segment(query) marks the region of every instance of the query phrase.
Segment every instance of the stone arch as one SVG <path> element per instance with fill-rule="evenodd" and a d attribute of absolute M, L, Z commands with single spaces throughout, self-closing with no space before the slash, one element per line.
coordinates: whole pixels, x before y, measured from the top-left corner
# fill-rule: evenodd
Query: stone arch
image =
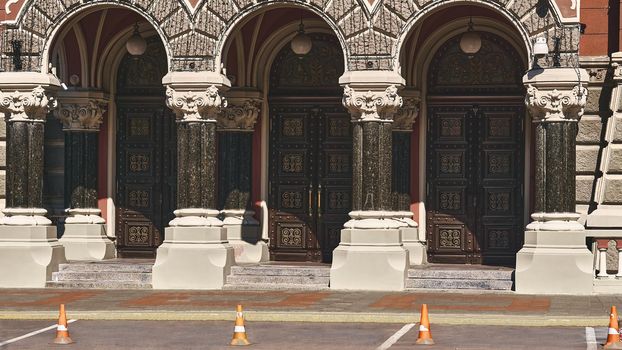
<path fill-rule="evenodd" d="M 308 4 L 296 1 L 288 0 L 284 2 L 272 3 L 260 3 L 254 4 L 250 3 L 250 6 L 246 7 L 231 17 L 229 23 L 226 24 L 218 34 L 218 38 L 215 47 L 215 63 L 218 67 L 222 61 L 223 51 L 231 35 L 246 22 L 263 11 L 267 11 L 280 8 L 299 8 L 313 13 L 318 16 L 330 27 L 334 34 L 338 39 L 343 52 L 344 62 L 347 62 L 348 52 L 346 42 L 343 31 L 333 17 L 316 3 L 312 2 Z M 201 23 L 197 22 L 197 28 L 200 28 Z"/>
<path fill-rule="evenodd" d="M 141 0 L 130 3 L 106 0 L 94 0 L 86 3 L 76 0 L 27 0 L 13 23 L 7 25 L 5 36 L 3 52 L 12 57 L 13 51 L 10 42 L 14 40 L 20 40 L 25 44 L 22 50 L 22 70 L 47 72 L 49 51 L 58 33 L 64 25 L 89 12 L 95 10 L 114 7 L 127 9 L 136 12 L 148 21 L 157 32 L 165 47 L 169 63 L 169 71 L 172 67 L 172 60 L 180 50 L 173 45 L 174 39 L 188 33 L 191 29 L 186 7 L 182 6 L 179 1 L 158 0 L 152 5 L 152 1 Z M 8 71 L 15 70 L 9 61 L 4 61 L 1 67 Z"/>
<path fill-rule="evenodd" d="M 430 15 L 438 11 L 457 5 L 468 5 L 485 7 L 494 11 L 501 15 L 513 24 L 514 28 L 521 36 L 523 43 L 531 57 L 532 45 L 531 38 L 534 33 L 539 32 L 548 24 L 549 27 L 554 26 L 555 19 L 550 17 L 551 15 L 550 10 L 547 14 L 547 18 L 540 18 L 536 12 L 538 4 L 541 0 L 529 0 L 514 2 L 510 2 L 502 0 L 491 0 L 474 2 L 454 1 L 431 1 L 419 0 L 426 5 L 419 11 L 413 14 L 404 25 L 395 46 L 393 50 L 396 68 L 399 67 L 399 60 L 408 37 L 411 33 L 412 29 Z M 526 22 L 534 20 L 535 15 L 538 19 L 535 27 L 529 28 Z M 531 12 L 531 16 L 524 16 Z M 510 5 L 509 9 L 506 5 Z"/>

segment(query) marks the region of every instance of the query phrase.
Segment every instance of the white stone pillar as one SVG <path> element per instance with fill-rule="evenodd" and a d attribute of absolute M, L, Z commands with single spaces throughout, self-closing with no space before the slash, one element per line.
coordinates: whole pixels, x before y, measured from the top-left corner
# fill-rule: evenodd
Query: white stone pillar
<path fill-rule="evenodd" d="M 380 71 L 357 71 L 345 73 L 340 79 L 340 84 L 344 86 L 343 104 L 350 112 L 354 126 L 353 135 L 353 187 L 351 220 L 346 223 L 341 233 L 341 242 L 334 251 L 330 277 L 330 286 L 334 289 L 361 290 L 403 290 L 409 264 L 408 254 L 403 246 L 400 228 L 404 224 L 396 220 L 391 207 L 391 196 L 392 118 L 396 111 L 402 104 L 402 99 L 397 93 L 399 86 L 403 85 L 403 80 L 396 72 Z"/>
<path fill-rule="evenodd" d="M 516 291 L 521 293 L 546 294 L 588 294 L 592 292 L 593 276 L 593 258 L 591 252 L 586 248 L 584 227 L 578 222 L 580 215 L 575 212 L 575 193 L 576 189 L 575 168 L 577 122 L 582 115 L 586 101 L 588 76 L 586 70 L 567 68 L 529 70 L 522 80 L 527 88 L 526 104 L 535 126 L 535 133 L 533 137 L 535 144 L 535 212 L 531 216 L 533 220 L 526 228 L 524 245 L 517 255 L 515 278 Z"/>
<path fill-rule="evenodd" d="M 227 230 L 227 238 L 230 244 L 234 247 L 236 263 L 257 263 L 269 261 L 269 252 L 267 242 L 262 239 L 258 221 L 254 217 L 255 212 L 251 208 L 252 164 L 252 150 L 253 132 L 261 109 L 261 92 L 257 90 L 232 90 L 227 93 L 228 106 L 222 109 L 217 118 L 217 123 L 219 139 L 219 205 L 223 219 L 224 226 Z"/>
<path fill-rule="evenodd" d="M 98 136 L 103 120 L 103 116 L 107 109 L 108 98 L 103 92 L 88 90 L 72 90 L 59 92 L 59 100 L 61 105 L 56 114 L 63 127 L 65 134 L 65 200 L 68 207 L 64 233 L 59 241 L 65 248 L 65 252 L 67 260 L 102 260 L 114 258 L 116 254 L 115 245 L 106 234 L 105 223 L 97 206 L 98 151 Z"/>
<path fill-rule="evenodd" d="M 66 261 L 64 249 L 57 239 L 56 228 L 45 216 L 47 212 L 43 207 L 43 158 L 44 128 L 47 114 L 58 106 L 54 96 L 59 86 L 59 80 L 52 75 L 32 72 L 0 72 L 0 111 L 6 116 L 7 133 L 7 208 L 1 211 L 5 215 L 0 221 L 0 288 L 42 288 L 51 277 L 52 272 L 58 271 L 58 264 Z"/>
<path fill-rule="evenodd" d="M 211 72 L 172 72 L 163 77 L 163 83 L 167 88 L 167 106 L 173 110 L 177 117 L 177 138 L 178 180 L 176 218 L 169 223 L 170 227 L 166 228 L 163 244 L 158 248 L 153 272 L 152 283 L 154 289 L 221 289 L 234 261 L 233 249 L 227 240 L 227 232 L 218 216 L 219 212 L 216 208 L 216 117 L 227 104 L 221 93 L 231 85 L 222 74 Z"/>

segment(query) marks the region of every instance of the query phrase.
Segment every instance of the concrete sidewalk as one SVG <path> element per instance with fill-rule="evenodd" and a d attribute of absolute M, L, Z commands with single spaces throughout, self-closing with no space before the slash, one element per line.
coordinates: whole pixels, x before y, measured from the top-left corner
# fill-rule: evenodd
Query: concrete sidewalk
<path fill-rule="evenodd" d="M 622 306 L 622 295 L 596 296 L 532 296 L 508 293 L 456 292 L 355 292 L 333 291 L 163 291 L 141 290 L 85 290 L 51 289 L 0 289 L 0 319 L 56 319 L 58 312 L 58 304 L 65 302 L 69 318 L 86 319 L 165 320 L 233 320 L 235 316 L 235 306 L 239 303 L 244 305 L 246 317 L 249 321 L 349 322 L 410 323 L 419 321 L 419 307 L 425 302 L 429 306 L 431 321 L 440 324 L 468 324 L 534 326 L 607 326 L 610 305 Z"/>

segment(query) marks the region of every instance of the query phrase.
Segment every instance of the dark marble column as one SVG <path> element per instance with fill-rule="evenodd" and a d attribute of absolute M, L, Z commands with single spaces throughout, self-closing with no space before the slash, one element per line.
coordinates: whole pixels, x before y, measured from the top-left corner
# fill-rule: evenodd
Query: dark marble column
<path fill-rule="evenodd" d="M 353 210 L 364 210 L 368 211 L 391 210 L 391 185 L 392 131 L 390 121 L 354 121 L 353 140 Z"/>
<path fill-rule="evenodd" d="M 218 169 L 219 173 L 218 179 L 219 185 L 219 208 L 226 209 L 250 209 L 252 150 L 252 132 L 239 132 L 223 131 L 218 133 L 219 163 Z"/>
<path fill-rule="evenodd" d="M 23 121 L 19 120 L 11 120 L 10 117 L 7 121 L 7 150 L 6 206 L 9 208 L 42 208 L 43 166 L 43 158 L 44 120 Z"/>
<path fill-rule="evenodd" d="M 177 202 L 179 208 L 216 208 L 216 121 L 190 121 L 178 120 L 177 125 L 178 149 L 178 185 Z"/>
<path fill-rule="evenodd" d="M 213 85 L 204 90 L 196 92 L 183 90 L 178 91 L 170 86 L 167 87 L 167 106 L 173 110 L 177 117 L 177 157 L 178 161 L 177 168 L 177 202 L 178 208 L 175 212 L 177 217 L 169 225 L 174 226 L 222 226 L 222 222 L 217 217 L 217 168 L 216 119 L 221 107 L 226 107 L 226 100 L 220 96 L 218 88 Z"/>
<path fill-rule="evenodd" d="M 251 201 L 252 169 L 252 145 L 254 128 L 260 112 L 260 92 L 253 90 L 233 90 L 228 93 L 231 104 L 218 115 L 219 159 L 219 206 L 224 225 L 227 230 L 227 239 L 234 248 L 236 263 L 257 263 L 269 260 L 269 254 L 267 244 L 267 237 L 262 237 L 259 228 L 259 223 L 254 217 L 255 212 L 252 207 Z"/>
<path fill-rule="evenodd" d="M 98 134 L 95 132 L 86 132 L 68 131 L 65 135 L 65 203 L 68 208 L 97 208 L 97 194 Z"/>
<path fill-rule="evenodd" d="M 549 230 L 553 231 L 584 230 L 583 225 L 577 222 L 580 216 L 576 211 L 576 183 L 575 174 L 576 152 L 576 137 L 578 129 L 578 123 L 586 103 L 587 89 L 581 85 L 580 76 L 570 70 L 556 69 L 530 71 L 525 78 L 525 83 L 527 87 L 526 104 L 535 125 L 535 133 L 533 139 L 535 143 L 535 205 L 532 217 L 534 221 L 527 226 L 527 230 Z"/>
<path fill-rule="evenodd" d="M 7 208 L 3 210 L 6 216 L 2 222 L 9 225 L 38 225 L 51 223 L 44 215 L 42 191 L 43 185 L 43 154 L 44 128 L 46 115 L 53 109 L 57 107 L 57 101 L 41 86 L 37 86 L 30 90 L 16 91 L 9 93 L 0 92 L 0 111 L 6 114 L 7 142 L 7 154 L 6 203 Z"/>
<path fill-rule="evenodd" d="M 411 140 L 413 124 L 418 116 L 419 110 L 419 99 L 414 97 L 406 98 L 405 96 L 403 105 L 394 116 L 393 129 L 393 137 L 392 186 L 392 208 L 396 211 L 410 211 L 411 199 L 410 194 L 411 190 L 410 186 L 411 178 Z"/>
<path fill-rule="evenodd" d="M 59 97 L 62 103 L 57 113 L 57 117 L 62 124 L 65 135 L 65 203 L 69 217 L 65 222 L 71 224 L 104 224 L 97 202 L 98 196 L 97 192 L 98 170 L 98 135 L 107 106 L 106 100 L 102 97 L 103 93 L 95 91 L 63 91 Z M 100 98 L 94 98 L 96 94 Z"/>
<path fill-rule="evenodd" d="M 353 211 L 390 211 L 392 207 L 391 200 L 392 156 L 392 117 L 396 110 L 402 103 L 402 99 L 397 94 L 397 87 L 389 86 L 385 90 L 375 91 L 355 91 L 351 86 L 345 86 L 344 91 L 343 105 L 350 111 L 354 125 L 353 132 Z"/>
<path fill-rule="evenodd" d="M 576 178 L 575 174 L 576 152 L 576 137 L 579 124 L 575 121 L 566 121 L 564 122 L 542 122 L 537 124 L 535 130 L 535 144 L 536 148 L 535 157 L 535 175 L 536 187 L 534 212 L 563 213 L 575 212 L 576 200 Z"/>

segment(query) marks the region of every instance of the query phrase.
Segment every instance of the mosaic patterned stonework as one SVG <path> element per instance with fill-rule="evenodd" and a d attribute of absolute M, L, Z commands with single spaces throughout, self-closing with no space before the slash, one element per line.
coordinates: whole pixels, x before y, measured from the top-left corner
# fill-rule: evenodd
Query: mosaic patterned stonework
<path fill-rule="evenodd" d="M 314 0 L 308 3 L 291 0 L 268 0 L 257 3 L 250 0 L 232 1 L 178 0 L 137 0 L 132 2 L 117 0 L 94 0 L 88 1 L 66 0 L 40 0 L 36 1 L 7 1 L 1 18 L 18 25 L 7 30 L 7 39 L 2 49 L 3 57 L 1 65 L 5 71 L 19 70 L 16 66 L 25 71 L 42 71 L 43 59 L 43 50 L 50 35 L 64 19 L 99 3 L 109 6 L 117 2 L 141 15 L 160 29 L 160 33 L 170 54 L 171 70 L 215 71 L 221 66 L 216 60 L 217 52 L 231 37 L 225 33 L 237 34 L 232 28 L 240 22 L 235 18 L 245 16 L 261 7 L 277 3 L 308 7 L 313 6 L 314 11 L 319 11 L 344 44 L 345 57 L 348 70 L 393 70 L 398 63 L 395 57 L 400 57 L 404 35 L 412 31 L 414 21 L 423 17 L 421 13 L 429 13 L 445 2 L 440 0 L 352 0 L 324 1 Z M 487 3 L 528 36 L 530 41 L 539 34 L 555 26 L 557 16 L 573 19 L 572 23 L 577 23 L 577 6 L 572 6 L 573 0 L 554 0 L 561 5 L 544 12 L 539 10 L 539 1 L 534 0 L 509 2 L 505 0 L 467 0 L 466 3 Z M 571 38 L 564 41 L 564 51 L 576 52 L 578 48 L 578 27 L 568 24 L 565 30 Z M 13 60 L 13 46 L 11 42 L 16 40 L 22 41 L 22 60 Z M 557 15 L 552 11 L 560 11 Z"/>

